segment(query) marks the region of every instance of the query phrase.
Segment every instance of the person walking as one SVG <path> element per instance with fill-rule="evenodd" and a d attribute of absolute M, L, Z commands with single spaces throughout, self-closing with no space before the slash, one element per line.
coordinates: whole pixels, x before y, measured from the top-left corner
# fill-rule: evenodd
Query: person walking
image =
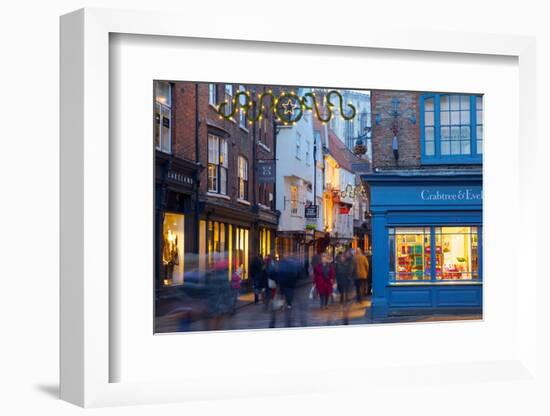
<path fill-rule="evenodd" d="M 329 298 L 332 293 L 333 289 L 333 285 L 335 280 L 335 273 L 333 265 L 329 263 L 327 254 L 323 253 L 321 257 L 321 262 L 315 266 L 314 273 L 314 280 L 315 286 L 320 298 L 320 305 L 321 309 L 328 309 L 328 302 Z"/>
<path fill-rule="evenodd" d="M 251 262 L 250 269 L 253 284 L 254 298 L 254 304 L 257 304 L 259 300 L 261 294 L 265 289 L 266 284 L 264 284 L 264 263 L 260 254 L 254 256 Z"/>
<path fill-rule="evenodd" d="M 367 258 L 362 252 L 360 248 L 357 248 L 354 258 L 354 280 L 356 292 L 356 299 L 358 303 L 362 302 L 364 296 L 366 296 L 366 286 L 369 270 L 369 263 Z"/>
<path fill-rule="evenodd" d="M 348 295 L 352 280 L 353 266 L 353 261 L 348 252 L 339 252 L 335 260 L 335 271 L 337 287 L 338 292 L 340 295 L 340 303 L 343 304 L 348 302 Z"/>
<path fill-rule="evenodd" d="M 268 310 L 270 304 L 276 293 L 277 282 L 277 263 L 275 258 L 275 254 L 273 251 L 270 255 L 266 256 L 264 270 L 264 274 L 263 279 L 265 279 L 265 289 L 264 304 L 265 310 Z"/>

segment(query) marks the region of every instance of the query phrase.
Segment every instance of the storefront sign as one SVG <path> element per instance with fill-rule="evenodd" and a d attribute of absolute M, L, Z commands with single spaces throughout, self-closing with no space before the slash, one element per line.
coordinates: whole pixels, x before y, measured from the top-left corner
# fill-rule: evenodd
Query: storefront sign
<path fill-rule="evenodd" d="M 305 207 L 305 218 L 307 219 L 312 218 L 317 219 L 318 217 L 318 205 L 310 205 Z"/>
<path fill-rule="evenodd" d="M 420 192 L 420 196 L 423 201 L 477 201 L 482 202 L 482 193 L 480 189 L 473 189 L 465 188 L 463 189 L 454 190 L 450 192 L 430 189 L 424 189 Z"/>
<path fill-rule="evenodd" d="M 348 205 L 341 205 L 340 208 L 339 213 L 342 215 L 348 215 L 350 212 L 350 206 Z"/>
<path fill-rule="evenodd" d="M 275 183 L 275 161 L 270 159 L 257 159 L 257 165 L 258 183 Z"/>
<path fill-rule="evenodd" d="M 483 194 L 482 187 L 476 185 L 444 186 L 381 186 L 371 187 L 371 208 L 405 206 L 403 207 L 422 206 L 448 206 L 450 205 L 468 207 L 476 207 L 483 204 Z"/>

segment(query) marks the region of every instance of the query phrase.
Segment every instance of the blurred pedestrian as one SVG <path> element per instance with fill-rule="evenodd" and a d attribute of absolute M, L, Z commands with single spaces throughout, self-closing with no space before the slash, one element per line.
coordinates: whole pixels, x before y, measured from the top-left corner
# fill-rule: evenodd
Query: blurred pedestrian
<path fill-rule="evenodd" d="M 260 254 L 259 253 L 253 257 L 250 266 L 250 272 L 252 280 L 253 285 L 254 297 L 254 304 L 258 303 L 260 296 L 267 286 L 264 282 L 265 278 L 264 269 L 264 263 Z"/>
<path fill-rule="evenodd" d="M 277 263 L 275 253 L 271 252 L 267 257 L 266 255 L 264 270 L 264 275 L 266 286 L 264 304 L 266 310 L 268 309 L 271 302 L 274 298 L 276 293 L 277 281 L 276 283 L 277 275 Z"/>
<path fill-rule="evenodd" d="M 232 303 L 231 313 L 235 313 L 237 306 L 238 299 L 240 292 L 242 278 L 243 270 L 243 265 L 242 264 L 232 273 L 231 280 Z"/>
<path fill-rule="evenodd" d="M 321 309 L 328 309 L 328 300 L 331 295 L 333 291 L 333 286 L 335 279 L 335 273 L 333 265 L 329 263 L 327 254 L 323 253 L 321 257 L 321 263 L 317 264 L 314 269 L 314 281 L 317 292 L 320 298 L 320 305 Z"/>
<path fill-rule="evenodd" d="M 352 275 L 353 271 L 353 259 L 349 256 L 349 252 L 340 252 L 337 256 L 335 262 L 335 269 L 337 288 L 338 292 L 340 296 L 340 303 L 343 304 L 348 301 L 348 296 L 353 277 Z"/>
<path fill-rule="evenodd" d="M 284 309 L 285 321 L 286 326 L 288 327 L 292 326 L 292 311 L 295 289 L 300 276 L 300 274 L 302 267 L 299 261 L 290 257 L 283 257 L 278 260 L 276 270 L 276 278 L 278 295 L 276 295 L 276 299 L 273 303 L 273 306 L 271 312 L 270 327 L 275 327 L 277 313 L 280 309 Z"/>
<path fill-rule="evenodd" d="M 356 292 L 356 299 L 358 303 L 362 302 L 364 296 L 366 296 L 366 287 L 369 270 L 369 263 L 367 258 L 362 252 L 360 248 L 357 248 L 355 253 L 354 260 L 354 280 Z"/>

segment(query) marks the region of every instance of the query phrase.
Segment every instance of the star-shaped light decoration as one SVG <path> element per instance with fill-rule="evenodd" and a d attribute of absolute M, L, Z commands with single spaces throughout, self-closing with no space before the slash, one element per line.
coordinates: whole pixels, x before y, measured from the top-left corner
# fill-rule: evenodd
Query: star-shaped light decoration
<path fill-rule="evenodd" d="M 291 117 L 294 112 L 294 110 L 298 107 L 297 103 L 296 105 L 292 99 L 290 97 L 286 103 L 281 105 L 284 109 L 284 115 L 289 114 Z"/>

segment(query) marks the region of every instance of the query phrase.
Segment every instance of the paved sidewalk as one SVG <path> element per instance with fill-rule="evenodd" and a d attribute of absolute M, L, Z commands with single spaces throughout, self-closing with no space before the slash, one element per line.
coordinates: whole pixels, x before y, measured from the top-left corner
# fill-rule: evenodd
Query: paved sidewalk
<path fill-rule="evenodd" d="M 309 299 L 310 284 L 297 287 L 293 306 L 289 311 L 282 307 L 273 314 L 272 306 L 267 307 L 262 303 L 254 304 L 254 293 L 240 295 L 235 313 L 231 315 L 227 314 L 215 319 L 204 317 L 185 323 L 185 331 L 191 331 L 261 329 L 271 327 L 279 328 L 286 327 L 290 319 L 290 326 L 297 327 L 313 327 L 337 325 L 343 325 L 428 322 L 466 320 L 480 320 L 482 315 L 444 315 L 400 316 L 381 319 L 372 319 L 370 313 L 371 301 L 369 297 L 360 303 L 353 301 L 348 303 L 347 308 L 338 302 L 340 296 L 334 296 L 327 309 L 320 309 L 318 299 Z M 158 332 L 177 332 L 182 323 L 172 316 L 157 318 Z M 275 316 L 274 326 L 272 320 Z"/>

